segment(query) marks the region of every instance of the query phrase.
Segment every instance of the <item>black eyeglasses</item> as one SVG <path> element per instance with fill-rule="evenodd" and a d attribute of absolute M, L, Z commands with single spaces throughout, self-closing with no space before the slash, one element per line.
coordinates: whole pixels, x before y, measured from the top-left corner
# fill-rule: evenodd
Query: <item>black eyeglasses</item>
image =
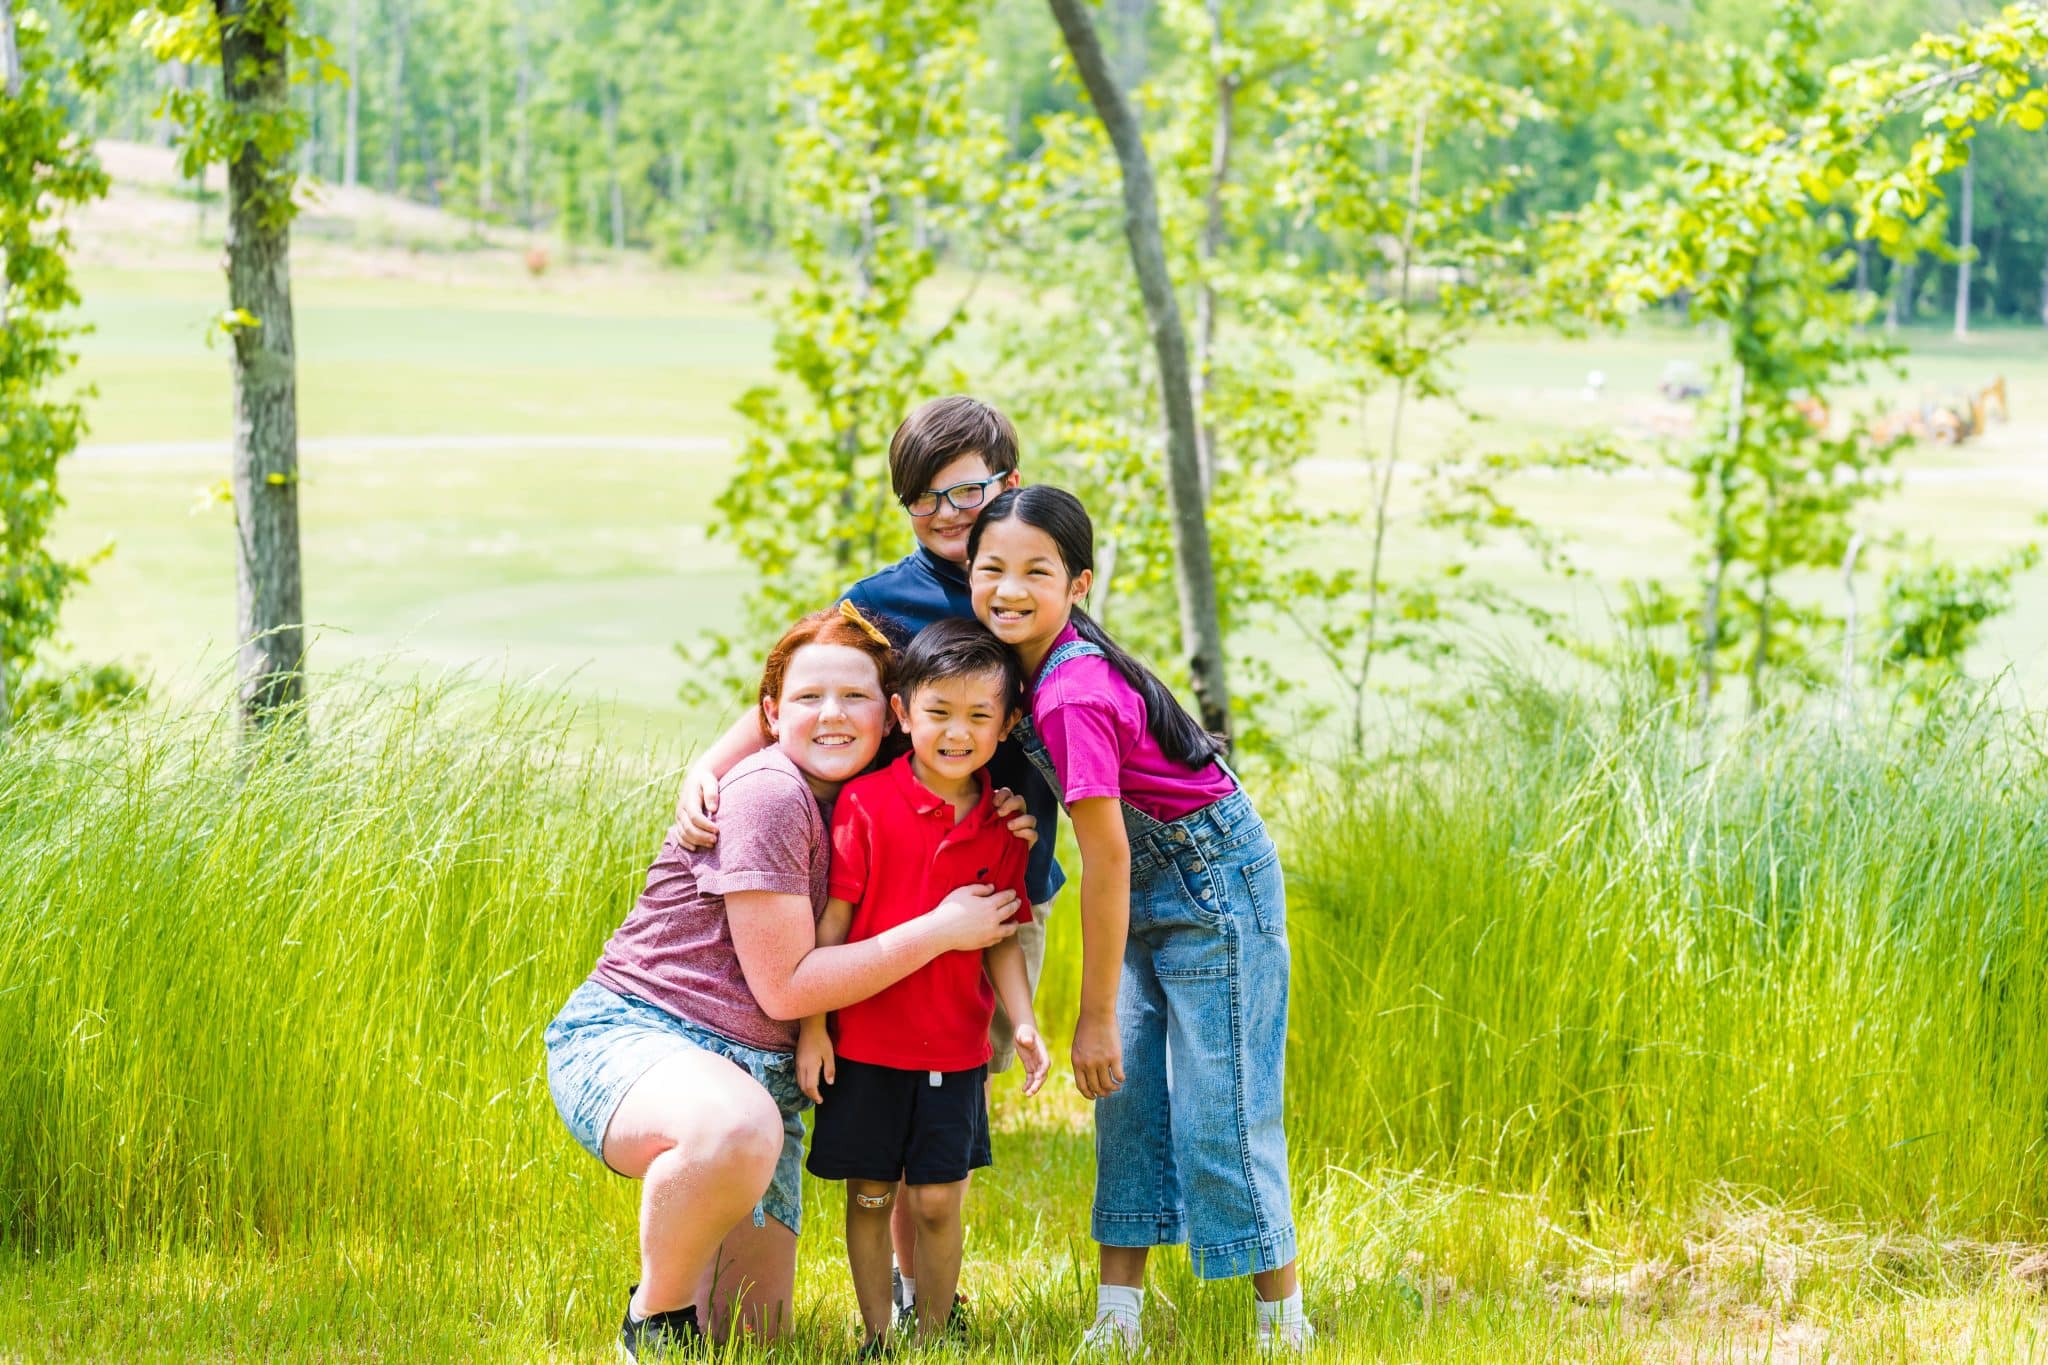
<path fill-rule="evenodd" d="M 910 516 L 917 518 L 930 517 L 938 511 L 941 499 L 949 506 L 958 511 L 974 510 L 987 500 L 991 486 L 1001 484 L 1008 475 L 995 475 L 988 478 L 955 484 L 944 489 L 931 490 L 905 501 L 904 505 Z"/>

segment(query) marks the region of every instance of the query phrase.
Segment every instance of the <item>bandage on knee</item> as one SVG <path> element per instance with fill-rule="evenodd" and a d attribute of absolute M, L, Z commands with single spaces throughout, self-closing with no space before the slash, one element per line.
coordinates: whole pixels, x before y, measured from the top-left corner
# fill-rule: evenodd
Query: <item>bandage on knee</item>
<path fill-rule="evenodd" d="M 858 1207 L 871 1210 L 884 1208 L 889 1205 L 893 1197 L 893 1191 L 878 1195 L 873 1195 L 856 1193 L 854 1197 Z"/>

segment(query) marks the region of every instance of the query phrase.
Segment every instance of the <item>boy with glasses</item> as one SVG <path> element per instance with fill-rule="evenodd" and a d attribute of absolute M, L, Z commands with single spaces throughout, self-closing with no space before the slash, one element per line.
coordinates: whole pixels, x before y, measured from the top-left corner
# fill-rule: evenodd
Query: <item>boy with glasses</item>
<path fill-rule="evenodd" d="M 843 596 L 892 635 L 899 650 L 922 628 L 944 618 L 974 619 L 965 566 L 968 535 L 983 510 L 1000 492 L 1020 486 L 1018 436 L 1012 423 L 989 403 L 957 394 L 927 402 L 911 413 L 896 430 L 888 450 L 892 490 L 908 516 L 917 547 L 901 560 L 854 583 Z M 1034 997 L 1045 957 L 1044 922 L 1065 876 L 1053 855 L 1059 806 L 1056 797 L 1013 740 L 1003 742 L 988 770 L 995 785 L 1017 793 L 1038 827 L 1025 878 L 1033 911 L 1030 922 L 1018 926 L 1030 990 Z M 748 712 L 699 760 L 687 774 L 677 813 L 684 845 L 701 850 L 715 841 L 718 780 L 727 770 L 762 746 L 758 727 Z M 1015 1063 L 1013 1026 L 998 1002 L 990 1034 L 992 1076 Z M 904 1200 L 897 1199 L 892 1233 L 898 1266 L 912 1266 L 916 1231 Z M 907 1310 L 915 1293 L 914 1279 L 903 1279 L 898 1302 Z"/>

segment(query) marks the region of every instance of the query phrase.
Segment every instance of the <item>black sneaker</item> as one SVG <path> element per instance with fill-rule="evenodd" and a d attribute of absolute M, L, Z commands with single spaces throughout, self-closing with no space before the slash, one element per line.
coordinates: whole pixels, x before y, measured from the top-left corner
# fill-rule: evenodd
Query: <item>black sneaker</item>
<path fill-rule="evenodd" d="M 943 1332 L 945 1338 L 956 1341 L 965 1341 L 971 1333 L 971 1322 L 968 1312 L 968 1300 L 965 1295 L 957 1292 Z M 912 1303 L 900 1307 L 897 1319 L 899 1333 L 914 1335 L 918 1327 L 916 1305 Z"/>
<path fill-rule="evenodd" d="M 631 1313 L 632 1294 L 637 1291 L 637 1284 L 629 1293 L 629 1301 L 620 1336 L 620 1349 L 628 1361 L 647 1362 L 702 1356 L 705 1338 L 698 1321 L 694 1304 L 654 1314 L 635 1320 Z"/>

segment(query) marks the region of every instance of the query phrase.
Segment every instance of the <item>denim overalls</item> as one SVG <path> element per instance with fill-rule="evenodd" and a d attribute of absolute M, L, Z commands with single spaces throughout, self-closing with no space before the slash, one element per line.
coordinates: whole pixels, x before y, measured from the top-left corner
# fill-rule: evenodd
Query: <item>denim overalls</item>
<path fill-rule="evenodd" d="M 1278 1268 L 1296 1257 L 1282 1107 L 1289 981 L 1284 882 L 1277 851 L 1243 789 L 1169 823 L 1120 802 L 1131 856 L 1130 923 L 1117 1008 L 1126 1079 L 1119 1091 L 1096 1102 L 1097 1179 L 1091 1233 L 1104 1246 L 1142 1247 L 1187 1241 L 1197 1275 L 1218 1280 Z M 1012 732 L 1057 794 L 1065 791 L 1028 714 Z M 1087 641 L 1072 640 L 1052 651 L 1038 674 L 1038 684 L 1070 659 L 1103 653 Z"/>

